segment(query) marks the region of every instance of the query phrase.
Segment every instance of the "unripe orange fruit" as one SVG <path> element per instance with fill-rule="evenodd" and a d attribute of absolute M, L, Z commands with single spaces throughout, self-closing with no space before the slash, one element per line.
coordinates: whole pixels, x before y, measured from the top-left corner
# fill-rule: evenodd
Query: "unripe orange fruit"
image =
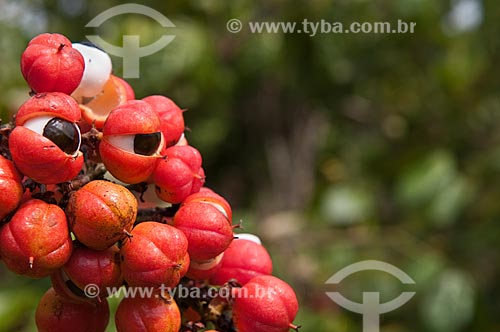
<path fill-rule="evenodd" d="M 90 182 L 71 195 L 66 211 L 68 216 L 70 227 L 76 238 L 83 244 L 92 249 L 99 250 L 103 250 L 110 247 L 118 241 L 124 239 L 132 229 L 137 213 L 137 201 L 134 195 L 127 189 L 123 186 L 102 180 L 96 180 Z"/>

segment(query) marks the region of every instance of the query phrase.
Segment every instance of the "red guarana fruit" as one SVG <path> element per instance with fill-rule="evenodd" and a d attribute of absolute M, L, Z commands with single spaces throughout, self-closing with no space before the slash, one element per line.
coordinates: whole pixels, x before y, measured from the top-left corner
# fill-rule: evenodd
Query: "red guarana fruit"
<path fill-rule="evenodd" d="M 79 303 L 69 302 L 63 297 L 57 294 L 53 288 L 50 288 L 41 299 L 36 310 L 35 317 L 38 332 L 104 332 L 109 322 L 109 306 L 106 298 L 100 302 L 90 303 L 83 302 Z"/>
<path fill-rule="evenodd" d="M 210 283 L 214 285 L 222 285 L 232 279 L 237 280 L 239 284 L 244 285 L 251 279 L 256 276 L 263 275 L 270 275 L 273 269 L 271 257 L 265 248 L 261 245 L 252 241 L 241 239 L 234 239 L 231 244 L 225 252 L 219 267 L 215 273 L 210 279 Z"/>
<path fill-rule="evenodd" d="M 202 163 L 202 159 L 198 150 L 190 146 L 173 146 L 164 150 L 162 153 L 165 157 L 158 162 L 157 166 L 152 175 L 151 181 L 156 185 L 156 192 L 159 198 L 166 202 L 177 204 L 183 201 L 191 194 L 198 192 L 202 186 L 205 178 L 203 169 L 201 167 Z"/>
<path fill-rule="evenodd" d="M 186 273 L 190 260 L 187 251 L 188 243 L 184 234 L 179 230 L 172 226 L 150 221 L 152 222 L 143 222 L 135 226 L 132 232 L 132 238 L 124 243 L 121 249 L 122 261 L 121 269 L 124 278 L 130 286 L 143 286 L 158 287 L 162 285 L 166 287 L 175 287 Z"/>
<path fill-rule="evenodd" d="M 33 96 L 20 107 L 17 113 L 15 122 L 16 126 L 9 136 L 9 147 L 14 163 L 21 173 L 42 184 L 54 184 L 68 181 L 76 177 L 82 168 L 84 160 L 83 155 L 79 150 L 81 139 L 80 131 L 76 123 L 81 119 L 80 110 L 75 100 L 69 96 L 58 92 L 42 93 Z"/>
<path fill-rule="evenodd" d="M 117 332 L 178 332 L 181 326 L 181 315 L 178 307 L 175 301 L 170 298 L 168 294 L 162 294 L 158 293 L 149 298 L 134 297 L 124 298 L 119 304 L 116 312 L 115 321 Z"/>
<path fill-rule="evenodd" d="M 137 201 L 134 195 L 127 189 L 123 186 L 102 180 L 95 180 L 90 182 L 71 195 L 66 210 L 71 231 L 73 232 L 77 240 L 89 248 L 96 250 L 103 250 L 110 247 L 120 240 L 124 239 L 131 232 L 137 213 Z"/>
<path fill-rule="evenodd" d="M 21 201 L 23 194 L 23 187 L 21 182 L 22 178 L 12 162 L 0 155 L 0 221 L 4 219 L 5 217 L 16 209 Z"/>
<path fill-rule="evenodd" d="M 173 222 L 174 226 L 182 231 L 186 236 L 188 240 L 188 250 L 191 260 L 199 262 L 213 259 L 225 251 L 233 240 L 232 221 L 228 219 L 224 209 L 221 209 L 210 202 L 200 201 L 188 201 L 183 203 L 174 216 Z"/>
<path fill-rule="evenodd" d="M 200 202 L 211 205 L 218 209 L 228 220 L 231 225 L 232 213 L 230 204 L 222 197 L 207 187 L 202 187 L 199 192 L 189 196 L 184 200 L 183 204 L 187 204 L 193 202 Z M 188 277 L 195 280 L 205 280 L 211 277 L 216 273 L 220 266 L 220 263 L 224 254 L 224 252 L 214 258 L 200 261 L 192 260 L 191 261 L 190 267 L 186 275 Z"/>
<path fill-rule="evenodd" d="M 106 292 L 111 289 L 118 289 L 123 283 L 120 266 L 120 253 L 117 245 L 104 250 L 94 250 L 81 246 L 76 245 L 70 258 L 66 264 L 58 271 L 54 273 L 51 277 L 54 289 L 61 295 L 65 296 L 72 300 L 88 300 L 85 296 L 84 290 L 86 286 L 91 284 L 96 285 L 101 292 L 99 295 L 101 299 L 111 295 Z M 100 300 L 95 298 L 90 298 L 90 300 Z"/>
<path fill-rule="evenodd" d="M 120 181 L 131 184 L 142 182 L 147 180 L 156 168 L 157 163 L 161 157 L 160 152 L 163 148 L 164 144 L 163 136 L 160 130 L 160 121 L 156 112 L 152 110 L 151 106 L 146 102 L 137 100 L 133 100 L 121 105 L 113 110 L 108 116 L 103 128 L 103 139 L 99 146 L 99 150 L 103 163 L 111 174 Z"/>
<path fill-rule="evenodd" d="M 258 276 L 253 278 L 240 289 L 233 289 L 234 302 L 233 309 L 233 319 L 238 332 L 285 332 L 291 329 L 299 329 L 292 323 L 298 311 L 298 302 L 294 291 L 287 283 L 273 276 Z"/>
<path fill-rule="evenodd" d="M 72 244 L 64 211 L 56 205 L 47 203 L 37 199 L 31 199 L 20 206 L 13 216 L 11 220 L 0 228 L 0 255 L 9 269 L 18 274 L 34 278 L 40 278 L 48 276 L 66 263 L 72 253 Z"/>
<path fill-rule="evenodd" d="M 179 140 L 184 131 L 185 127 L 183 112 L 172 100 L 164 96 L 158 95 L 154 95 L 143 98 L 142 100 L 150 104 L 152 107 L 159 115 L 161 124 L 161 130 L 165 139 L 165 147 L 169 147 L 175 145 Z"/>
<path fill-rule="evenodd" d="M 78 86 L 82 78 L 85 66 L 83 57 L 80 52 L 72 47 L 71 41 L 61 34 L 56 34 L 44 33 L 32 39 L 23 53 L 21 59 L 21 71 L 23 76 L 32 90 L 38 93 L 43 92 L 61 92 L 70 95 Z"/>
<path fill-rule="evenodd" d="M 198 192 L 190 195 L 183 201 L 183 204 L 186 204 L 190 202 L 201 202 L 213 205 L 215 207 L 224 214 L 224 216 L 228 219 L 229 223 L 232 223 L 232 210 L 230 205 L 226 199 L 220 195 L 216 193 L 211 189 L 207 187 L 202 187 Z"/>

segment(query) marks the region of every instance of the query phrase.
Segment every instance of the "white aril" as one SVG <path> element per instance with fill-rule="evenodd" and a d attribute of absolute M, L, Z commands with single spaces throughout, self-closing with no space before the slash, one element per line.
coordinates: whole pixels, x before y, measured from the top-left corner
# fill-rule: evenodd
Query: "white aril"
<path fill-rule="evenodd" d="M 253 234 L 247 233 L 239 233 L 234 236 L 238 238 L 236 239 L 242 239 L 251 241 L 260 245 L 262 245 L 262 243 L 259 237 Z"/>
<path fill-rule="evenodd" d="M 92 98 L 101 92 L 104 86 L 109 79 L 112 71 L 112 63 L 108 54 L 96 47 L 80 43 L 75 43 L 71 45 L 80 52 L 84 58 L 85 66 L 83 76 L 79 86 L 77 88 L 72 95 L 76 100 L 80 101 L 84 98 Z"/>

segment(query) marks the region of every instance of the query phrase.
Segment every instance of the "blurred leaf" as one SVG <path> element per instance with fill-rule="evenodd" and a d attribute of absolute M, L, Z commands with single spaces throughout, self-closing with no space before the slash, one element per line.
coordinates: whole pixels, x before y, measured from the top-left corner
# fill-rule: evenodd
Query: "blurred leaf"
<path fill-rule="evenodd" d="M 404 172 L 401 176 L 396 190 L 398 199 L 407 206 L 414 207 L 429 201 L 434 198 L 436 194 L 448 186 L 455 176 L 455 166 L 453 158 L 447 151 L 435 151 L 424 156 L 423 158 L 411 165 L 410 169 Z"/>
<path fill-rule="evenodd" d="M 472 195 L 472 189 L 470 183 L 463 177 L 457 176 L 447 187 L 442 189 L 432 203 L 429 212 L 430 216 L 434 220 L 436 225 L 443 226 L 448 225 L 456 220 L 466 204 L 470 199 Z"/>
<path fill-rule="evenodd" d="M 323 195 L 321 210 L 324 217 L 330 223 L 342 225 L 358 223 L 365 221 L 373 212 L 373 205 L 374 205 L 372 193 L 365 188 L 356 187 L 345 185 L 331 188 Z"/>
<path fill-rule="evenodd" d="M 420 305 L 420 309 L 424 323 L 431 331 L 440 332 L 452 332 L 462 330 L 471 319 L 474 313 L 475 291 L 473 282 L 468 274 L 459 270 L 445 270 L 438 278 L 433 286 L 428 289 L 424 295 L 424 299 Z"/>
<path fill-rule="evenodd" d="M 12 288 L 14 289 L 0 291 L 0 331 L 12 331 L 19 327 L 20 322 L 26 321 L 31 316 L 34 314 L 34 309 L 39 300 L 40 294 L 36 289 L 28 288 L 21 289 L 19 288 Z"/>

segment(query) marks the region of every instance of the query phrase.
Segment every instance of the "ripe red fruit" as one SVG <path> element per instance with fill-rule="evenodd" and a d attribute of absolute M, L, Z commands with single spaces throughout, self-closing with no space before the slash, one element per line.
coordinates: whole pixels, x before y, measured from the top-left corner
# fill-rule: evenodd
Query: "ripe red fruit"
<path fill-rule="evenodd" d="M 25 175 L 40 183 L 47 184 L 54 184 L 71 180 L 80 172 L 84 161 L 83 154 L 79 151 L 81 140 L 80 132 L 76 123 L 80 120 L 80 109 L 74 99 L 62 93 L 55 92 L 37 94 L 24 103 L 19 109 L 16 116 L 16 126 L 9 137 L 9 148 L 16 167 Z"/>
<path fill-rule="evenodd" d="M 272 261 L 266 249 L 261 245 L 249 240 L 241 239 L 235 239 L 224 253 L 219 269 L 215 273 L 210 279 L 210 283 L 216 285 L 222 285 L 232 279 L 236 279 L 241 285 L 245 285 L 249 280 L 256 276 L 263 275 L 270 275 L 272 272 Z"/>
<path fill-rule="evenodd" d="M 16 126 L 21 126 L 29 120 L 39 116 L 48 116 L 59 117 L 71 122 L 78 122 L 82 116 L 78 105 L 73 98 L 63 93 L 57 92 L 52 92 L 50 93 L 39 93 L 33 96 L 20 106 L 16 114 L 15 121 Z"/>
<path fill-rule="evenodd" d="M 173 220 L 174 226 L 181 230 L 186 236 L 188 240 L 188 250 L 191 260 L 198 261 L 203 261 L 215 258 L 227 249 L 233 239 L 233 235 L 231 222 L 221 210 L 209 202 L 195 201 L 183 203 L 176 213 Z"/>
<path fill-rule="evenodd" d="M 70 40 L 63 35 L 44 33 L 32 39 L 23 53 L 21 59 L 21 71 L 23 76 L 33 91 L 38 92 L 61 92 L 69 95 L 76 89 L 82 78 L 85 66 L 83 57 L 80 52 L 73 48 Z"/>
<path fill-rule="evenodd" d="M 94 303 L 75 303 L 67 301 L 65 298 L 57 294 L 53 288 L 50 288 L 41 299 L 36 310 L 35 318 L 37 327 L 39 332 L 104 332 L 109 321 L 109 309 L 108 302 L 104 299 L 103 301 Z"/>
<path fill-rule="evenodd" d="M 94 250 L 81 246 L 76 246 L 69 260 L 61 269 L 51 276 L 53 286 L 59 294 L 68 297 L 73 300 L 87 300 L 80 295 L 85 295 L 83 291 L 87 285 L 91 284 L 96 285 L 101 292 L 98 296 L 102 299 L 110 295 L 106 291 L 113 288 L 118 289 L 122 284 L 123 280 L 120 267 L 120 253 L 117 245 L 104 250 Z M 70 288 L 66 283 L 71 282 Z M 75 287 L 78 288 L 75 293 Z"/>
<path fill-rule="evenodd" d="M 152 180 L 156 186 L 156 192 L 159 198 L 167 202 L 174 204 L 181 203 L 188 196 L 199 191 L 203 184 L 205 178 L 203 170 L 201 167 L 202 159 L 198 150 L 190 146 L 171 146 L 161 153 L 166 157 L 158 162 L 157 166 L 152 175 Z"/>
<path fill-rule="evenodd" d="M 19 274 L 34 278 L 41 278 L 47 276 L 65 264 L 71 255 L 72 245 L 68 230 L 66 217 L 63 210 L 56 205 L 46 203 L 40 200 L 32 199 L 20 206 L 9 222 L 0 228 L 0 255 L 9 269 Z"/>
<path fill-rule="evenodd" d="M 23 187 L 21 181 L 22 180 L 20 175 L 14 166 L 12 162 L 0 155 L 0 221 L 17 208 L 22 198 L 23 194 Z"/>
<path fill-rule="evenodd" d="M 292 288 L 285 282 L 273 276 L 259 276 L 253 278 L 244 286 L 240 289 L 233 289 L 233 295 L 235 296 L 233 308 L 233 319 L 236 327 L 239 332 L 285 332 L 291 328 L 296 329 L 298 327 L 292 324 L 298 311 L 298 302 L 295 294 Z"/>
<path fill-rule="evenodd" d="M 158 287 L 162 285 L 165 287 L 175 287 L 186 273 L 190 260 L 187 251 L 188 243 L 186 238 L 182 232 L 172 226 L 155 222 L 144 222 L 137 225 L 132 231 L 132 238 L 124 244 L 121 250 L 122 258 L 122 273 L 124 278 L 130 286 L 145 286 Z"/>
<path fill-rule="evenodd" d="M 181 326 L 181 315 L 178 307 L 175 301 L 166 294 L 160 294 L 158 293 L 149 298 L 131 297 L 122 299 L 117 309 L 115 319 L 116 327 L 118 332 L 178 332 Z"/>
<path fill-rule="evenodd" d="M 132 184 L 146 181 L 150 176 L 154 170 L 161 155 L 159 154 L 164 145 L 164 141 L 163 136 L 160 131 L 160 120 L 149 104 L 143 101 L 133 100 L 135 101 L 129 101 L 113 110 L 108 116 L 103 129 L 103 139 L 99 147 L 99 151 L 103 162 L 110 173 L 115 177 L 121 181 Z"/>
<path fill-rule="evenodd" d="M 153 95 L 143 98 L 142 100 L 150 104 L 154 110 L 158 113 L 161 123 L 161 130 L 165 139 L 165 146 L 168 147 L 176 144 L 179 140 L 184 131 L 185 127 L 183 115 L 183 111 L 170 99 L 164 96 L 158 95 Z"/>
<path fill-rule="evenodd" d="M 183 202 L 184 205 L 190 202 L 196 202 L 194 201 L 202 202 L 213 205 L 215 207 L 224 214 L 227 219 L 228 219 L 229 223 L 232 223 L 232 210 L 230 205 L 227 200 L 220 195 L 216 193 L 212 190 L 206 187 L 202 187 L 199 192 L 189 195 Z"/>
<path fill-rule="evenodd" d="M 102 180 L 96 180 L 90 182 L 71 195 L 66 210 L 68 217 L 70 227 L 75 236 L 81 243 L 94 250 L 103 250 L 110 247 L 118 241 L 125 238 L 132 228 L 137 214 L 137 201 L 134 195 L 126 188 L 117 184 Z"/>

